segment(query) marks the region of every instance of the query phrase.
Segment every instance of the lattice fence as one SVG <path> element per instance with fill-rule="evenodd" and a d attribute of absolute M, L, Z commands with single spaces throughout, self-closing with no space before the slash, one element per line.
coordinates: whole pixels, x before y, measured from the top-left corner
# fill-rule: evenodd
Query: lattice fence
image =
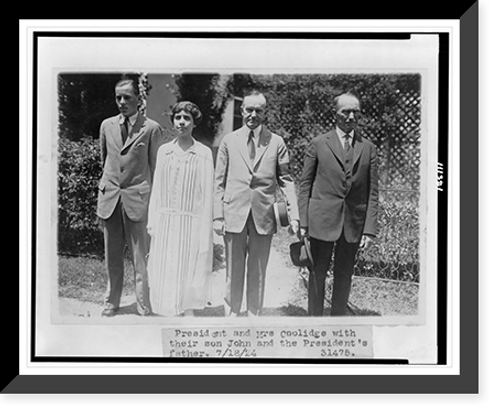
<path fill-rule="evenodd" d="M 355 275 L 394 279 L 404 281 L 419 282 L 419 245 L 420 220 L 419 216 L 421 112 L 420 76 L 416 74 L 392 75 L 334 75 L 330 77 L 296 76 L 285 79 L 262 79 L 259 85 L 268 98 L 268 123 L 272 129 L 285 138 L 291 154 L 291 169 L 296 183 L 300 179 L 305 151 L 312 138 L 333 128 L 333 97 L 341 92 L 350 91 L 359 96 L 362 106 L 361 133 L 375 144 L 378 150 L 379 178 L 379 233 L 376 244 L 368 251 L 359 251 Z"/>
<path fill-rule="evenodd" d="M 402 91 L 390 110 L 395 116 L 392 122 L 382 126 L 373 119 L 378 116 L 378 111 L 366 107 L 364 113 L 364 120 L 361 130 L 366 137 L 376 144 L 378 151 L 380 196 L 379 201 L 379 230 L 378 241 L 370 251 L 358 253 L 356 275 L 370 276 L 415 282 L 419 282 L 419 252 L 420 224 L 419 220 L 420 180 L 420 127 L 421 111 L 420 92 L 416 90 Z"/>

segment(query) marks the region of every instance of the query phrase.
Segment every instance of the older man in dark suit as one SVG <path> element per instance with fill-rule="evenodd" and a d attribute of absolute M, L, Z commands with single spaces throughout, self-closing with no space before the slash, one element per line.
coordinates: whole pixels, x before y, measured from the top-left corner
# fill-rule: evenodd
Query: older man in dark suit
<path fill-rule="evenodd" d="M 97 213 L 104 223 L 105 261 L 109 279 L 103 316 L 110 317 L 114 316 L 119 308 L 124 276 L 124 249 L 127 244 L 132 257 L 135 275 L 135 282 L 138 314 L 147 315 L 151 313 L 146 262 L 146 258 L 149 248 L 149 237 L 146 229 L 149 199 L 158 148 L 163 142 L 163 134 L 159 124 L 138 112 L 139 98 L 139 89 L 136 81 L 132 79 L 123 79 L 115 85 L 115 98 L 120 114 L 104 120 L 100 128 L 101 151 L 103 166 L 103 173 L 99 186 Z"/>
<path fill-rule="evenodd" d="M 346 315 L 346 313 L 356 255 L 359 248 L 366 248 L 371 244 L 377 232 L 378 190 L 377 155 L 375 145 L 364 138 L 355 130 L 360 113 L 360 101 L 353 95 L 349 93 L 335 97 L 335 127 L 332 131 L 314 138 L 309 145 L 306 155 L 299 187 L 299 206 L 301 233 L 310 237 L 311 252 L 314 263 L 314 269 L 309 282 L 308 314 L 312 316 L 323 316 L 325 280 L 334 249 L 333 286 L 331 316 Z"/>

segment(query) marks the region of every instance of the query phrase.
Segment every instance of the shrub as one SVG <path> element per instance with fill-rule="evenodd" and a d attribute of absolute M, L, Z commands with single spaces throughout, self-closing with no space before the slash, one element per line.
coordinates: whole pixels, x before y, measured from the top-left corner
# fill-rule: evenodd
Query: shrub
<path fill-rule="evenodd" d="M 376 277 L 418 283 L 420 279 L 419 252 L 419 242 L 420 234 L 418 202 L 402 201 L 390 201 L 381 196 L 379 204 L 378 224 L 379 232 L 373 247 L 366 251 L 359 251 L 356 265 L 355 274 L 361 276 Z"/>
<path fill-rule="evenodd" d="M 59 142 L 58 196 L 58 252 L 76 254 L 83 253 L 102 254 L 103 250 L 102 236 L 96 212 L 97 194 L 97 188 L 102 172 L 100 157 L 99 141 L 91 138 L 84 138 L 79 141 L 73 141 L 62 138 Z"/>

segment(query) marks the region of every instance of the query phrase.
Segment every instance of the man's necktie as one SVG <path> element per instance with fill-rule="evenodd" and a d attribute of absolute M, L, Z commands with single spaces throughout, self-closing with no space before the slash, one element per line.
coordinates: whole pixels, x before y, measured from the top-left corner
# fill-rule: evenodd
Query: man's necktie
<path fill-rule="evenodd" d="M 249 136 L 247 145 L 250 159 L 253 162 L 255 159 L 256 151 L 254 139 L 254 132 L 255 131 L 251 130 Z"/>
<path fill-rule="evenodd" d="M 346 134 L 345 136 L 344 134 L 344 141 L 345 139 L 344 145 L 344 149 L 346 154 L 348 154 L 351 148 L 349 137 L 350 136 Z"/>
<path fill-rule="evenodd" d="M 121 134 L 123 143 L 124 145 L 128 137 L 128 119 L 129 118 L 125 117 L 123 123 L 121 123 Z"/>

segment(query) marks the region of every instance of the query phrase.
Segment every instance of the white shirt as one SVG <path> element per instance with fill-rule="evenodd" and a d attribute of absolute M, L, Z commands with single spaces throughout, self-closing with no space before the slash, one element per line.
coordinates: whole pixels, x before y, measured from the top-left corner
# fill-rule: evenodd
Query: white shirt
<path fill-rule="evenodd" d="M 352 148 L 352 143 L 354 134 L 354 130 L 348 133 L 343 132 L 337 125 L 336 130 L 337 134 L 343 147 L 345 148 L 345 140 L 346 142 L 345 136 L 347 135 L 349 142 Z"/>
<path fill-rule="evenodd" d="M 137 120 L 139 112 L 137 111 L 135 114 L 129 117 L 127 117 L 128 121 L 127 130 L 130 134 L 130 132 L 132 128 L 135 124 Z M 125 120 L 125 116 L 121 115 L 120 122 L 121 123 L 123 123 Z"/>

